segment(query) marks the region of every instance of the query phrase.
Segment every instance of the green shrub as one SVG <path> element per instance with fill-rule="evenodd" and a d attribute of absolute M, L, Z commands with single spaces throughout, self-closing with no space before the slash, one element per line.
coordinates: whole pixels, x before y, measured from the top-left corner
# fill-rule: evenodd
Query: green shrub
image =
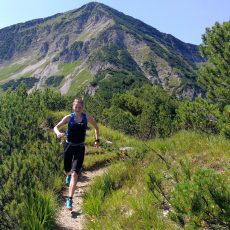
<path fill-rule="evenodd" d="M 9 89 L 11 89 L 15 90 L 19 85 L 24 84 L 25 84 L 25 85 L 27 89 L 31 89 L 35 84 L 37 81 L 38 83 L 38 79 L 37 79 L 34 77 L 30 77 L 26 78 L 22 78 L 15 80 L 11 80 L 1 85 L 0 87 L 5 91 Z"/>
<path fill-rule="evenodd" d="M 211 104 L 206 100 L 199 97 L 192 102 L 185 102 L 181 104 L 177 110 L 177 113 L 178 123 L 181 128 L 190 129 L 204 132 L 209 133 L 218 133 L 219 131 L 219 123 L 220 113 L 216 105 Z"/>
<path fill-rule="evenodd" d="M 59 111 L 57 112 L 49 111 L 46 118 L 46 123 L 47 127 L 51 128 L 51 129 L 65 116 L 69 113 L 71 112 L 67 111 Z"/>
<path fill-rule="evenodd" d="M 195 226 L 201 227 L 207 225 L 211 226 L 214 225 L 218 225 L 224 227 L 229 226 L 230 220 L 230 185 L 221 174 L 218 174 L 211 170 L 201 169 L 193 174 L 190 181 L 188 177 L 184 182 L 178 183 L 175 189 L 172 193 L 170 201 L 172 208 L 171 215 L 172 219 L 180 223 L 187 224 L 192 224 Z"/>
<path fill-rule="evenodd" d="M 44 92 L 37 91 L 28 95 L 24 85 L 13 91 L 9 91 L 3 94 L 0 100 L 0 125 L 0 137 L 1 141 L 0 146 L 1 155 L 0 160 L 0 224 L 3 229 L 51 229 L 54 221 L 53 212 L 53 205 L 55 196 L 48 191 L 51 190 L 56 194 L 61 192 L 64 186 L 62 178 L 62 156 L 60 155 L 61 147 L 58 143 L 53 133 L 47 130 L 47 126 L 44 122 L 47 116 L 47 110 L 44 102 L 46 98 L 51 98 L 54 106 L 59 101 L 56 96 L 56 103 L 52 93 L 47 91 L 44 96 Z M 35 227 L 33 228 L 20 227 L 27 224 Z M 36 220 L 34 217 L 35 213 L 37 215 Z M 33 216 L 28 216 L 29 212 Z M 39 192 L 44 190 L 48 192 Z M 28 190 L 31 190 L 28 195 Z"/>
<path fill-rule="evenodd" d="M 226 105 L 224 108 L 223 114 L 221 118 L 221 133 L 223 133 L 226 138 L 230 139 L 230 105 Z"/>
<path fill-rule="evenodd" d="M 111 102 L 111 106 L 109 109 L 105 109 L 103 114 L 108 125 L 113 128 L 121 131 L 127 134 L 132 135 L 138 137 L 142 139 L 149 139 L 157 136 L 161 137 L 165 137 L 171 135 L 175 129 L 175 122 L 174 122 L 176 114 L 177 103 L 176 99 L 172 97 L 165 91 L 160 87 L 156 86 L 144 85 L 144 86 L 136 88 L 125 93 L 119 94 L 114 94 Z"/>
<path fill-rule="evenodd" d="M 50 77 L 46 79 L 45 83 L 49 86 L 58 87 L 60 84 L 64 77 L 63 75 L 59 75 L 55 76 L 50 76 Z"/>

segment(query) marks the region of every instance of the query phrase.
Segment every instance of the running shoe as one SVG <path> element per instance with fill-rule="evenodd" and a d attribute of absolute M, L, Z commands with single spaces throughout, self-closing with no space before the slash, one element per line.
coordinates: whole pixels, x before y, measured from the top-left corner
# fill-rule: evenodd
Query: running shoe
<path fill-rule="evenodd" d="M 68 197 L 66 204 L 67 209 L 70 211 L 72 211 L 73 203 L 72 198 L 70 198 Z"/>

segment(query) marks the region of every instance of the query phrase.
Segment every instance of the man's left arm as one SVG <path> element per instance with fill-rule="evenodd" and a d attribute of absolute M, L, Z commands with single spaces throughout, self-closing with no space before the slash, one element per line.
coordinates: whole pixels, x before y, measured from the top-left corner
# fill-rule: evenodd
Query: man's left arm
<path fill-rule="evenodd" d="M 90 124 L 94 127 L 95 131 L 95 141 L 94 145 L 95 147 L 99 147 L 99 141 L 100 143 L 99 134 L 99 128 L 96 122 L 92 116 L 88 116 L 87 119 Z"/>

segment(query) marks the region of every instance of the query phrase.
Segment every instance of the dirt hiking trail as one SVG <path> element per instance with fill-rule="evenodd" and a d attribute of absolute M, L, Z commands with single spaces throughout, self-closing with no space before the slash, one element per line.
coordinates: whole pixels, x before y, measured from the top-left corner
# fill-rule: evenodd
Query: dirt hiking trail
<path fill-rule="evenodd" d="M 72 212 L 66 209 L 66 204 L 65 204 L 67 196 L 68 196 L 68 188 L 65 189 L 62 196 L 62 203 L 61 208 L 59 212 L 56 225 L 53 230 L 82 230 L 83 228 L 83 224 L 85 220 L 85 216 L 82 210 L 83 198 L 85 192 L 87 188 L 92 181 L 96 176 L 100 176 L 105 172 L 106 168 L 107 167 L 102 167 L 104 168 L 100 168 L 90 171 L 86 171 L 81 174 L 77 183 L 77 185 L 74 196 L 73 203 L 73 208 Z"/>

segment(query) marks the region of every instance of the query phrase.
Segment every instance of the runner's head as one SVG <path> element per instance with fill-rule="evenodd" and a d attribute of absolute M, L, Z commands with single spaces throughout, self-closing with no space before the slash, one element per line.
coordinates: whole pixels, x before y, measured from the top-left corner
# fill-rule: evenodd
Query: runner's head
<path fill-rule="evenodd" d="M 83 106 L 84 104 L 82 99 L 74 99 L 73 104 L 73 109 L 75 113 L 81 113 L 83 110 Z"/>

